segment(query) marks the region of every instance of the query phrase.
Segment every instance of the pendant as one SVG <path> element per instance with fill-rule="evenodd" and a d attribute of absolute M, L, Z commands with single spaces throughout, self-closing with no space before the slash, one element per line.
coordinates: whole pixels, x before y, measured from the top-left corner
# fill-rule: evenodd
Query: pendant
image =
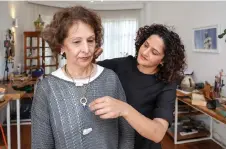
<path fill-rule="evenodd" d="M 92 128 L 87 128 L 89 129 L 84 129 L 83 131 L 83 135 L 87 135 L 88 134 L 91 132 L 92 132 Z"/>
<path fill-rule="evenodd" d="M 87 103 L 87 98 L 86 97 L 82 97 L 80 100 L 80 103 L 85 107 Z"/>

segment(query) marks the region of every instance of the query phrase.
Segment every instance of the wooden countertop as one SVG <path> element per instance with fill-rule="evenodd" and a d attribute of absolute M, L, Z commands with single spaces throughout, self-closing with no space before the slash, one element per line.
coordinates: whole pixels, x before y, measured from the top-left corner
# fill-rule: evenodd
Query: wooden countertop
<path fill-rule="evenodd" d="M 28 99 L 32 99 L 33 95 L 33 93 L 27 93 L 23 91 L 17 91 L 13 89 L 11 84 L 0 84 L 1 89 L 2 88 L 5 88 L 5 96 L 3 97 L 4 99 L 4 101 L 0 102 L 0 109 L 4 108 L 10 100 L 15 100 L 26 99 L 24 98 Z M 31 81 L 29 82 L 25 82 L 30 85 L 36 84 L 35 83 L 36 81 Z"/>
<path fill-rule="evenodd" d="M 9 101 L 9 100 L 6 99 L 2 102 L 0 102 L 0 110 L 6 106 Z M 4 97 L 3 96 L 3 98 L 4 98 Z"/>
<path fill-rule="evenodd" d="M 6 88 L 5 97 L 3 97 L 7 100 L 17 100 L 21 98 L 25 93 L 24 91 L 17 91 L 13 89 L 11 84 L 6 84 L 8 85 L 1 85 L 1 87 L 5 87 Z"/>

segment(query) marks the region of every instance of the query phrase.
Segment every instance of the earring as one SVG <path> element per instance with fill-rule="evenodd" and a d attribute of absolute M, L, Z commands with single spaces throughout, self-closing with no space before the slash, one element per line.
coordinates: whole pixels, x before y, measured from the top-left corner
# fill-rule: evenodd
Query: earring
<path fill-rule="evenodd" d="M 66 55 L 65 52 L 61 52 L 60 55 L 61 55 L 61 59 L 65 59 L 64 58 L 66 59 Z"/>
<path fill-rule="evenodd" d="M 60 56 L 61 55 L 65 54 L 64 53 L 63 49 L 61 48 Z"/>
<path fill-rule="evenodd" d="M 63 55 L 64 52 L 62 46 L 60 49 L 60 55 Z"/>
<path fill-rule="evenodd" d="M 160 66 L 163 67 L 165 65 L 162 63 L 160 63 Z"/>

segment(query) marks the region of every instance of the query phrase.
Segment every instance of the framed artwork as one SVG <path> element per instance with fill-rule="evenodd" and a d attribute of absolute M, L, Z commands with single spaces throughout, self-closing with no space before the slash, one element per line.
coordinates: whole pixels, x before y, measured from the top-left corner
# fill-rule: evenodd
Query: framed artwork
<path fill-rule="evenodd" d="M 193 30 L 193 51 L 198 52 L 204 52 L 215 53 L 219 53 L 218 40 L 218 34 L 219 30 L 218 25 L 212 25 L 214 26 L 210 26 L 195 28 Z"/>

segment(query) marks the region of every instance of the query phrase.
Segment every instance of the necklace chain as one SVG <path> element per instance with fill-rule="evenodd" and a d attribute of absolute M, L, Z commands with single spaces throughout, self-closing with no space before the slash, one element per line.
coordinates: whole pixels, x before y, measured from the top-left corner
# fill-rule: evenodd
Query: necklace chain
<path fill-rule="evenodd" d="M 89 77 L 88 82 L 84 89 L 83 94 L 80 100 L 80 102 L 85 108 L 87 101 L 86 95 L 89 85 L 91 76 L 93 71 L 93 67 L 92 66 L 92 71 L 90 73 Z M 65 72 L 72 80 L 75 86 L 76 86 L 76 84 L 72 76 L 69 72 L 67 68 L 67 65 L 65 65 L 64 69 L 65 67 Z"/>
<path fill-rule="evenodd" d="M 85 97 L 89 86 L 90 80 L 90 78 L 93 72 L 94 68 L 92 66 L 92 71 L 90 73 L 88 82 L 85 88 L 84 87 L 84 92 L 82 97 L 80 98 L 80 102 L 83 106 L 84 108 L 86 106 L 87 102 L 87 98 Z M 88 135 L 91 131 L 92 133 L 93 128 L 92 130 L 92 127 L 85 129 L 83 129 L 82 134 L 84 135 Z M 76 84 L 72 76 L 69 72 L 65 64 L 64 70 L 65 68 L 65 73 L 71 78 L 75 86 L 76 86 Z"/>

